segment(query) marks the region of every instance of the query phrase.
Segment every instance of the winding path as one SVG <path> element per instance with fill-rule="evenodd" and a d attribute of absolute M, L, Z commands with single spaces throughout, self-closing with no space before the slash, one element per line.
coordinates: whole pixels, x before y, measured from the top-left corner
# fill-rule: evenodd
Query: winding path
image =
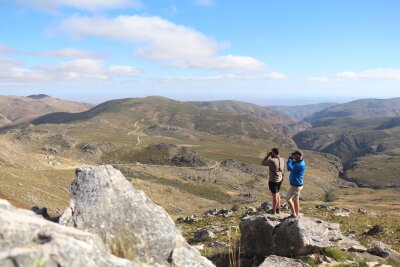
<path fill-rule="evenodd" d="M 140 129 L 140 128 L 137 124 L 140 122 L 138 121 L 134 123 L 134 127 L 135 127 L 137 128 L 132 131 L 127 133 L 129 134 L 127 135 L 130 135 L 134 133 Z M 142 143 L 139 136 L 137 136 L 137 143 L 134 145 L 136 146 L 140 145 Z M 142 121 L 143 123 L 143 118 Z"/>
<path fill-rule="evenodd" d="M 140 128 L 140 127 L 136 125 L 140 122 L 138 120 L 136 123 L 135 121 L 134 127 L 136 127 L 136 129 L 130 132 L 128 132 L 128 135 L 130 135 L 135 132 L 139 130 Z"/>

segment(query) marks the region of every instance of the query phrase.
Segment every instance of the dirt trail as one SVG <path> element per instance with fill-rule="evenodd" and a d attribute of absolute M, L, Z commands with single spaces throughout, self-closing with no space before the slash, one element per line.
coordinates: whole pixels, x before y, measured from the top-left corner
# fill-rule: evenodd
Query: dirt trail
<path fill-rule="evenodd" d="M 135 127 L 137 128 L 132 131 L 127 133 L 129 134 L 127 135 L 130 135 L 134 133 L 140 129 L 140 128 L 137 124 L 140 122 L 138 121 L 134 123 L 134 127 Z M 142 143 L 140 138 L 141 137 L 137 136 L 137 143 L 134 145 L 136 146 L 140 145 Z M 143 122 L 144 120 L 142 119 L 141 121 Z"/>
<path fill-rule="evenodd" d="M 136 125 L 140 122 L 138 120 L 136 123 L 135 121 L 134 127 L 136 127 L 136 129 L 128 133 L 128 135 L 132 135 L 130 134 L 134 133 L 140 129 L 140 127 Z"/>

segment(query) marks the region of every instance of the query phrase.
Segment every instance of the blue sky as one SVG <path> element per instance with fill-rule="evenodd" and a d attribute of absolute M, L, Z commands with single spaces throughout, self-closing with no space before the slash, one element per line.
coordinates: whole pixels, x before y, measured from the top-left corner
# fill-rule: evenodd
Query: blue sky
<path fill-rule="evenodd" d="M 295 104 L 328 101 L 343 101 L 367 97 L 384 98 L 400 96 L 400 2 L 396 0 L 337 0 L 333 1 L 311 0 L 256 1 L 188 0 L 184 1 L 108 0 L 4 0 L 0 7 L 0 95 L 26 95 L 36 93 L 45 93 L 57 97 L 94 102 L 115 98 L 160 95 L 183 100 L 234 99 L 249 101 L 261 104 Z"/>

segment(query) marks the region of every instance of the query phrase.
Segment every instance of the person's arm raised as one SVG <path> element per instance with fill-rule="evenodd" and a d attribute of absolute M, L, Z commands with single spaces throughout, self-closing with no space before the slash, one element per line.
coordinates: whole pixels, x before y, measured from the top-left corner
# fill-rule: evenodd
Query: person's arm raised
<path fill-rule="evenodd" d="M 269 152 L 266 157 L 265 157 L 261 163 L 262 166 L 269 166 L 270 162 L 270 158 L 271 156 Z"/>
<path fill-rule="evenodd" d="M 294 162 L 292 159 L 288 159 L 287 166 L 288 171 L 292 171 L 297 172 L 303 171 L 305 168 L 306 167 L 302 164 Z"/>

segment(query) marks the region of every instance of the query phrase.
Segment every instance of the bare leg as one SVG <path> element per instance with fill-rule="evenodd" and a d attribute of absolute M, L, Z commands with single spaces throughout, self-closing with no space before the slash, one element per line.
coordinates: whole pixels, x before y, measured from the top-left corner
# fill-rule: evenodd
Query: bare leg
<path fill-rule="evenodd" d="M 272 204 L 272 209 L 275 210 L 276 210 L 277 202 L 278 201 L 277 194 L 272 194 L 273 203 Z"/>
<path fill-rule="evenodd" d="M 277 210 L 280 209 L 281 203 L 281 198 L 280 193 L 275 194 L 277 195 L 277 204 L 275 209 Z"/>
<path fill-rule="evenodd" d="M 297 199 L 293 200 L 295 215 L 296 214 L 298 217 L 300 208 L 300 203 L 298 199 Z"/>
<path fill-rule="evenodd" d="M 290 200 L 287 200 L 288 204 L 292 214 L 296 215 L 293 202 L 291 198 Z"/>

